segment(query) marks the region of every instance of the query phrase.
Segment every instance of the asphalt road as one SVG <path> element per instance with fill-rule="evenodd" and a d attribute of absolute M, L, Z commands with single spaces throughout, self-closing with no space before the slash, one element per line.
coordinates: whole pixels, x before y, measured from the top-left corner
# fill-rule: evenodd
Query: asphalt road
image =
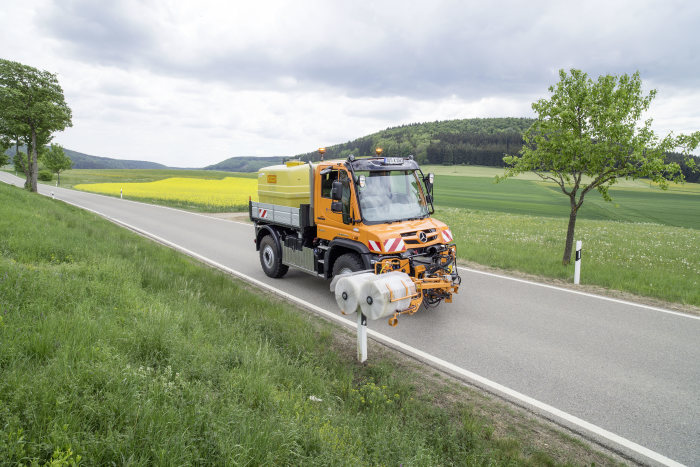
<path fill-rule="evenodd" d="M 392 328 L 383 320 L 369 323 L 372 329 L 568 413 L 686 465 L 700 465 L 700 319 L 612 301 L 509 279 L 462 270 L 462 288 L 453 302 L 434 310 L 400 318 L 398 327 Z M 252 226 L 166 208 L 47 186 L 40 186 L 40 192 L 73 203 L 134 226 L 330 311 L 338 312 L 326 281 L 292 269 L 283 279 L 270 279 L 262 272 L 254 245 Z M 21 185 L 22 180 L 0 171 L 0 181 Z"/>

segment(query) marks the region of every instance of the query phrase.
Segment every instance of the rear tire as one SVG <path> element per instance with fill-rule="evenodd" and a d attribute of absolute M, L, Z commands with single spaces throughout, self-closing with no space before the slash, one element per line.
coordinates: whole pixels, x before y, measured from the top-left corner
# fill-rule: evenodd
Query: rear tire
<path fill-rule="evenodd" d="M 341 274 L 360 271 L 364 269 L 364 266 L 360 258 L 357 254 L 351 253 L 346 253 L 337 258 L 333 266 L 333 275 L 334 277 Z"/>
<path fill-rule="evenodd" d="M 287 265 L 282 264 L 281 251 L 280 253 L 274 240 L 270 235 L 267 235 L 261 240 L 259 253 L 260 261 L 262 268 L 266 275 L 272 278 L 281 278 L 286 274 L 289 268 Z"/>

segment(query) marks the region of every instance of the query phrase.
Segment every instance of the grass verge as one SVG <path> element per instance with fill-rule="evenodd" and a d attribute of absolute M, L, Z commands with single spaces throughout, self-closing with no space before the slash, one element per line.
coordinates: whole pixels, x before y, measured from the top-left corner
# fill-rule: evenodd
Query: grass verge
<path fill-rule="evenodd" d="M 583 240 L 581 283 L 595 285 L 694 306 L 700 306 L 700 230 L 646 223 L 634 223 L 578 219 L 576 226 L 576 239 Z M 494 267 L 573 281 L 574 263 L 563 267 L 561 263 L 568 220 L 562 219 L 463 209 L 443 208 L 436 211 L 436 217 L 448 224 L 453 232 L 458 249 L 458 258 Z"/>
<path fill-rule="evenodd" d="M 0 184 L 0 381 L 0 458 L 11 464 L 82 461 L 87 464 L 292 464 L 357 465 L 380 464 L 444 465 L 457 464 L 607 464 L 614 461 L 540 423 L 458 385 L 428 377 L 386 350 L 371 365 L 356 365 L 347 354 L 347 333 L 295 308 L 252 292 L 241 283 L 77 208 Z"/>

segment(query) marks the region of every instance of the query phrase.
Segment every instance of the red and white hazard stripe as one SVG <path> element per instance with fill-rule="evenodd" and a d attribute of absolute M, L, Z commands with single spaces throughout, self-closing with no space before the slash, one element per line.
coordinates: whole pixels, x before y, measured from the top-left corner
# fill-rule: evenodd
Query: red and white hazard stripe
<path fill-rule="evenodd" d="M 384 241 L 384 250 L 387 252 L 397 252 L 405 250 L 405 245 L 402 238 L 394 238 Z"/>
<path fill-rule="evenodd" d="M 369 250 L 372 252 L 377 252 L 377 253 L 381 251 L 380 243 L 372 240 L 369 240 L 368 242 Z"/>
<path fill-rule="evenodd" d="M 261 218 L 267 219 L 268 217 L 268 211 L 267 209 L 259 208 L 258 216 Z"/>
<path fill-rule="evenodd" d="M 442 234 L 444 242 L 447 243 L 451 242 L 453 239 L 452 233 L 451 233 L 450 229 L 446 229 L 442 231 Z"/>

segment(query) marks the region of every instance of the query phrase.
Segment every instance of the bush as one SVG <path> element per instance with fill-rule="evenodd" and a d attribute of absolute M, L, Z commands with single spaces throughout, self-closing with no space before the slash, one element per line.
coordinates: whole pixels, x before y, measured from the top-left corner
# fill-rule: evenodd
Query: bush
<path fill-rule="evenodd" d="M 43 169 L 39 171 L 38 175 L 38 179 L 41 181 L 52 181 L 53 177 L 53 175 L 50 171 Z"/>

